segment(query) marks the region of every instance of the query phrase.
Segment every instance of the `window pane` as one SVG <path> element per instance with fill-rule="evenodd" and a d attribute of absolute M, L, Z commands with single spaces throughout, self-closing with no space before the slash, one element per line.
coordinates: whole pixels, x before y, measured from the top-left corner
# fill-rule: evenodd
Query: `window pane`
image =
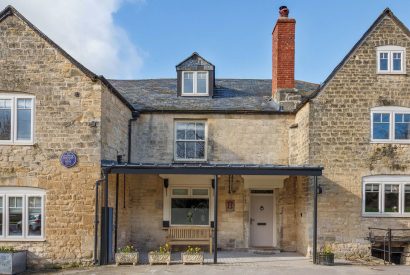
<path fill-rule="evenodd" d="M 205 124 L 203 123 L 196 123 L 196 140 L 205 140 Z"/>
<path fill-rule="evenodd" d="M 0 140 L 10 140 L 11 138 L 11 100 L 9 99 L 0 99 Z"/>
<path fill-rule="evenodd" d="M 172 194 L 175 195 L 183 195 L 187 196 L 188 194 L 188 189 L 172 189 Z"/>
<path fill-rule="evenodd" d="M 9 197 L 9 227 L 9 235 L 12 236 L 22 236 L 22 220 L 23 222 L 22 215 L 22 197 Z"/>
<path fill-rule="evenodd" d="M 365 200 L 365 212 L 379 212 L 379 189 L 377 184 L 368 184 L 366 185 Z"/>
<path fill-rule="evenodd" d="M 209 225 L 209 199 L 193 199 L 177 198 L 173 198 L 171 202 L 171 223 L 174 225 Z"/>
<path fill-rule="evenodd" d="M 404 212 L 410 212 L 410 185 L 405 185 L 405 189 L 404 204 Z"/>
<path fill-rule="evenodd" d="M 183 93 L 193 93 L 193 73 L 189 73 L 185 72 L 184 75 L 184 82 Z"/>
<path fill-rule="evenodd" d="M 0 197 L 0 235 L 2 235 L 3 229 L 3 197 Z"/>
<path fill-rule="evenodd" d="M 399 212 L 399 185 L 386 184 L 385 187 L 385 203 L 384 212 Z"/>
<path fill-rule="evenodd" d="M 178 123 L 176 124 L 177 130 L 177 140 L 185 140 L 186 136 L 185 138 L 186 124 L 184 123 Z"/>
<path fill-rule="evenodd" d="M 20 140 L 30 140 L 31 138 L 31 109 L 18 109 L 17 112 L 17 139 Z"/>
<path fill-rule="evenodd" d="M 380 53 L 380 66 L 379 70 L 383 71 L 387 71 L 388 69 L 388 53 Z"/>
<path fill-rule="evenodd" d="M 390 137 L 390 122 L 389 124 L 390 118 L 390 114 L 382 114 L 374 113 L 373 116 L 373 139 L 389 139 Z"/>
<path fill-rule="evenodd" d="M 204 153 L 205 151 L 205 142 L 195 142 L 196 158 L 197 159 L 204 159 L 205 155 Z"/>
<path fill-rule="evenodd" d="M 393 70 L 396 71 L 401 71 L 401 53 L 393 53 Z"/>
<path fill-rule="evenodd" d="M 195 140 L 195 123 L 187 123 L 186 126 L 186 139 L 189 140 Z"/>
<path fill-rule="evenodd" d="M 33 236 L 40 236 L 41 234 L 41 218 L 42 220 L 41 213 L 41 197 L 29 197 L 28 214 L 28 235 Z"/>
<path fill-rule="evenodd" d="M 197 93 L 207 94 L 207 84 L 206 77 L 207 73 L 197 73 Z"/>
<path fill-rule="evenodd" d="M 195 151 L 195 142 L 186 142 L 186 158 L 189 159 L 194 159 L 196 158 Z"/>
<path fill-rule="evenodd" d="M 197 196 L 208 196 L 208 189 L 192 189 L 192 195 Z"/>
<path fill-rule="evenodd" d="M 177 142 L 177 151 L 176 149 L 177 158 L 185 158 L 185 142 Z"/>
<path fill-rule="evenodd" d="M 395 114 L 395 139 L 410 139 L 410 122 L 408 116 L 410 117 L 410 115 L 406 114 Z"/>

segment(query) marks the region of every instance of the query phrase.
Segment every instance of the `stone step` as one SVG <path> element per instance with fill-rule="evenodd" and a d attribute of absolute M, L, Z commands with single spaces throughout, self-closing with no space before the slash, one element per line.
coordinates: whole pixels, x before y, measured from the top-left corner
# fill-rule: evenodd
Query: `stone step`
<path fill-rule="evenodd" d="M 266 247 L 261 248 L 250 248 L 249 247 L 248 252 L 259 255 L 271 255 L 278 254 L 280 253 L 280 249 L 272 247 Z"/>

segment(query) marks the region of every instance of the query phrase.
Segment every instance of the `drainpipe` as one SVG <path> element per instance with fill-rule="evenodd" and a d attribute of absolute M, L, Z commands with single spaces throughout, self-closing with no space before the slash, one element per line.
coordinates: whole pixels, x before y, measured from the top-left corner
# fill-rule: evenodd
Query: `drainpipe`
<path fill-rule="evenodd" d="M 99 189 L 99 184 L 105 180 L 104 177 L 103 179 L 97 180 L 95 184 L 95 219 L 94 224 L 95 222 L 94 235 L 94 257 L 93 261 L 95 266 L 98 262 L 97 256 L 98 244 L 98 227 L 99 223 L 98 212 L 99 204 L 98 206 L 99 196 L 98 197 Z"/>
<path fill-rule="evenodd" d="M 135 111 L 133 112 L 132 113 L 132 117 L 133 118 L 129 119 L 128 126 L 128 158 L 127 163 L 130 163 L 131 159 L 131 152 L 132 154 L 131 148 L 132 144 L 131 140 L 132 136 L 132 122 L 137 120 L 139 116 L 139 113 Z"/>

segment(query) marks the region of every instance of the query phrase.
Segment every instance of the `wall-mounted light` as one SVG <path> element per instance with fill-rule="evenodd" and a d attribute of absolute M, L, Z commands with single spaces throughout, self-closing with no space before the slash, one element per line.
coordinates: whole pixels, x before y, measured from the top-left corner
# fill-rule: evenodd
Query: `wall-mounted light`
<path fill-rule="evenodd" d="M 164 179 L 163 181 L 163 185 L 165 189 L 166 193 L 167 196 L 167 190 L 169 186 L 169 179 Z"/>
<path fill-rule="evenodd" d="M 211 181 L 212 190 L 213 189 L 215 189 L 215 182 L 213 178 Z"/>
<path fill-rule="evenodd" d="M 317 193 L 320 194 L 324 193 L 323 192 L 323 189 L 321 185 L 318 185 L 317 189 Z"/>

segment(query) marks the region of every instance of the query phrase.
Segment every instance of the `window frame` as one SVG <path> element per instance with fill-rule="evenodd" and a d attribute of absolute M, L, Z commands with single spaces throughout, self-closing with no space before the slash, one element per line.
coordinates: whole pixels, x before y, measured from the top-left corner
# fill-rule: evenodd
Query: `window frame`
<path fill-rule="evenodd" d="M 209 96 L 209 72 L 207 71 L 182 71 L 182 76 L 181 95 L 184 96 Z M 186 93 L 184 90 L 185 77 L 184 77 L 186 73 L 193 73 L 193 92 L 191 93 Z M 205 73 L 206 75 L 206 93 L 199 93 L 197 92 L 198 86 L 198 74 L 200 73 Z"/>
<path fill-rule="evenodd" d="M 396 124 L 395 117 L 396 114 L 410 114 L 410 108 L 393 106 L 381 106 L 379 107 L 375 107 L 371 109 L 370 114 L 370 139 L 371 143 L 394 143 L 409 144 L 410 142 L 410 138 L 408 139 L 396 139 L 395 135 L 395 128 Z M 374 139 L 373 132 L 374 128 L 373 115 L 374 113 L 387 114 L 385 113 L 390 114 L 389 125 L 389 139 Z"/>
<path fill-rule="evenodd" d="M 11 136 L 10 140 L 0 140 L 0 145 L 34 145 L 35 121 L 35 107 L 36 105 L 35 96 L 30 95 L 18 94 L 0 94 L 0 99 L 7 99 L 11 100 Z M 31 116 L 31 140 L 17 140 L 17 126 L 18 125 L 17 120 L 17 114 L 18 110 L 17 103 L 18 99 L 32 99 Z"/>
<path fill-rule="evenodd" d="M 175 227 L 185 227 L 189 225 L 185 224 L 173 224 L 172 221 L 172 199 L 174 198 L 191 199 L 208 199 L 208 206 L 209 204 L 208 213 L 208 224 L 206 225 L 193 224 L 188 226 L 195 227 L 210 227 L 211 225 L 213 214 L 213 209 L 211 205 L 212 201 L 213 201 L 211 197 L 211 187 L 199 186 L 177 185 L 175 185 L 170 188 L 169 205 L 169 222 L 170 226 Z M 208 194 L 207 196 L 203 195 L 193 195 L 192 189 L 206 189 L 208 190 Z M 188 189 L 188 195 L 173 195 L 173 190 L 176 189 Z"/>
<path fill-rule="evenodd" d="M 377 47 L 376 54 L 377 62 L 377 74 L 406 74 L 406 48 L 400 46 L 388 45 L 387 46 L 383 46 Z M 393 70 L 393 54 L 396 53 L 401 53 L 401 70 Z M 388 55 L 388 69 L 386 70 L 381 70 L 380 67 L 380 54 L 382 53 L 387 53 Z"/>
<path fill-rule="evenodd" d="M 406 185 L 410 185 L 410 176 L 400 175 L 380 175 L 376 176 L 369 176 L 363 177 L 362 184 L 362 216 L 365 217 L 410 217 L 410 212 L 405 212 L 405 189 Z M 399 201 L 399 212 L 385 212 L 385 185 L 399 185 L 399 193 L 398 197 Z M 365 198 L 366 194 L 366 186 L 374 184 L 379 185 L 379 207 L 378 212 L 366 212 Z"/>
<path fill-rule="evenodd" d="M 3 217 L 2 223 L 3 227 L 0 233 L 0 242 L 15 241 L 45 241 L 45 191 L 41 189 L 37 188 L 23 187 L 0 187 L 0 195 L 3 199 Z M 22 197 L 22 232 L 21 236 L 10 235 L 9 228 L 9 197 Z M 39 236 L 29 235 L 28 206 L 28 201 L 30 197 L 41 197 L 41 231 Z"/>
<path fill-rule="evenodd" d="M 208 136 L 208 124 L 206 120 L 175 120 L 174 123 L 174 143 L 173 141 L 174 147 L 174 161 L 179 162 L 206 162 L 207 160 L 207 156 Z M 177 156 L 177 142 L 180 141 L 190 141 L 188 140 L 178 140 L 177 137 L 177 124 L 179 123 L 203 123 L 204 125 L 204 158 L 200 159 L 195 158 L 197 159 L 179 158 Z"/>

